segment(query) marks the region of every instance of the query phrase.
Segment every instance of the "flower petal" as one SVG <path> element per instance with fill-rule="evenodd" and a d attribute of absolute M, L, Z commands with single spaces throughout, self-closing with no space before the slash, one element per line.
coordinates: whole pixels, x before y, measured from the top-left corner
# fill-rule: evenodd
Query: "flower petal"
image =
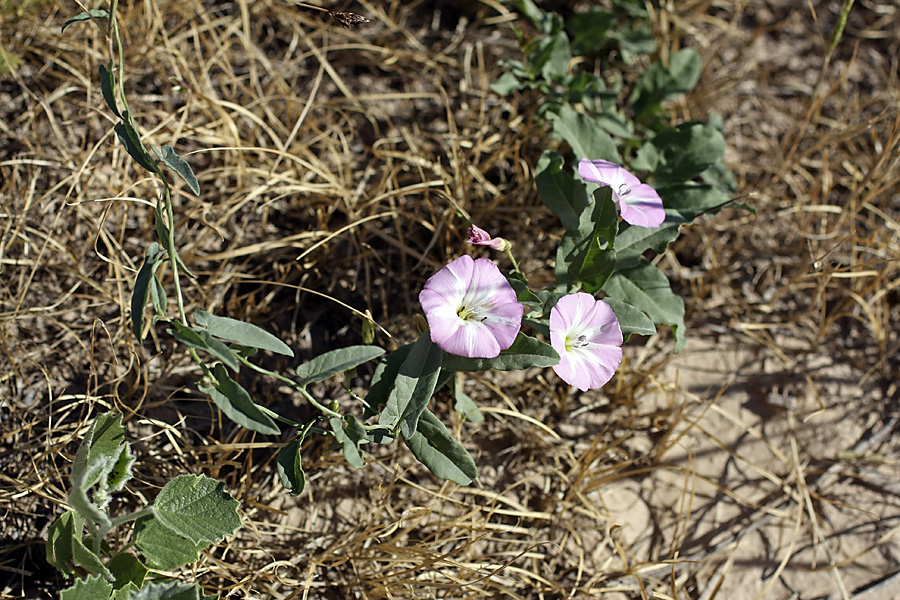
<path fill-rule="evenodd" d="M 448 264 L 428 280 L 419 295 L 429 326 L 432 340 L 444 351 L 466 357 L 493 358 L 513 343 L 520 329 L 524 308 L 518 301 L 514 290 L 493 262 L 484 258 L 474 260 L 468 256 L 463 256 Z"/>
<path fill-rule="evenodd" d="M 601 185 L 606 185 L 616 189 L 623 183 L 627 183 L 622 176 L 623 167 L 615 163 L 603 160 L 590 160 L 586 158 L 582 158 L 579 163 L 578 170 L 579 175 L 583 180 Z"/>
<path fill-rule="evenodd" d="M 631 189 L 629 194 L 620 199 L 620 212 L 623 219 L 630 224 L 650 228 L 657 227 L 662 224 L 665 219 L 665 212 L 661 198 L 654 188 L 646 184 L 639 184 Z"/>
<path fill-rule="evenodd" d="M 583 391 L 602 388 L 611 379 L 622 359 L 623 352 L 620 347 L 594 345 L 590 351 L 583 350 L 570 352 L 563 357 L 559 364 L 553 367 L 554 370 L 561 379 Z"/>
<path fill-rule="evenodd" d="M 584 391 L 601 387 L 608 382 L 621 362 L 623 336 L 617 318 L 608 304 L 584 292 L 563 296 L 551 310 L 550 321 L 551 346 L 561 355 L 560 363 L 552 368 L 566 382 Z"/>

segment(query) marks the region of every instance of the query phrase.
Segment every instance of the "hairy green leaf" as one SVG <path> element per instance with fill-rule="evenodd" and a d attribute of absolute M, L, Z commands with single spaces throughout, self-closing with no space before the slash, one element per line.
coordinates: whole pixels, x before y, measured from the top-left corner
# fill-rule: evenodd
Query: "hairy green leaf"
<path fill-rule="evenodd" d="M 195 562 L 199 559 L 199 552 L 208 546 L 210 542 L 204 541 L 195 543 L 162 524 L 159 520 L 152 516 L 147 516 L 136 519 L 134 527 L 134 543 L 144 556 L 149 566 L 156 569 L 171 570 Z"/>
<path fill-rule="evenodd" d="M 680 226 L 685 223 L 684 219 L 670 211 L 669 211 L 664 222 L 660 227 L 652 228 L 625 225 L 619 232 L 616 238 L 616 270 L 622 270 L 634 267 L 638 265 L 643 254 L 648 250 L 652 250 L 657 253 L 663 252 L 668 245 L 677 238 L 680 232 Z"/>
<path fill-rule="evenodd" d="M 365 466 L 365 462 L 362 456 L 359 446 L 362 441 L 366 440 L 366 433 L 357 419 L 350 414 L 341 419 L 334 417 L 328 420 L 337 441 L 342 445 L 344 455 L 350 465 L 356 468 L 361 468 Z"/>
<path fill-rule="evenodd" d="M 109 562 L 107 566 L 115 578 L 114 588 L 118 590 L 127 584 L 132 582 L 138 589 L 142 586 L 145 577 L 148 571 L 147 567 L 135 556 L 127 552 L 120 552 L 113 557 Z"/>
<path fill-rule="evenodd" d="M 277 456 L 277 471 L 281 482 L 284 487 L 289 490 L 292 496 L 296 496 L 301 494 L 305 488 L 306 480 L 302 465 L 300 452 L 303 436 L 292 441 L 280 449 Z"/>
<path fill-rule="evenodd" d="M 591 294 L 597 291 L 614 271 L 616 262 L 616 251 L 613 247 L 618 227 L 618 211 L 612 198 L 611 188 L 604 186 L 595 190 L 593 205 L 581 213 L 578 229 L 567 231 L 557 250 L 556 274 L 558 286 L 568 291 L 580 284 L 584 291 Z"/>
<path fill-rule="evenodd" d="M 242 525 L 237 511 L 238 501 L 233 499 L 224 489 L 224 484 L 208 477 L 187 474 L 177 476 L 166 484 L 160 492 L 153 506 L 154 515 L 165 527 L 197 544 L 202 542 L 215 543 L 234 533 Z"/>
<path fill-rule="evenodd" d="M 176 581 L 168 581 L 166 582 L 156 582 L 150 583 L 142 588 L 122 598 L 117 597 L 116 600 L 218 600 L 218 595 L 209 596 L 205 595 L 199 585 L 194 583 L 184 583 Z"/>
<path fill-rule="evenodd" d="M 73 585 L 69 588 L 65 589 L 60 592 L 60 600 L 108 600 L 113 592 L 113 586 L 103 576 L 97 575 L 76 579 Z"/>
<path fill-rule="evenodd" d="M 362 418 L 366 419 L 377 414 L 386 403 L 393 388 L 400 369 L 412 348 L 414 344 L 408 344 L 393 351 L 380 359 L 373 374 L 368 393 L 365 400 L 366 408 Z"/>

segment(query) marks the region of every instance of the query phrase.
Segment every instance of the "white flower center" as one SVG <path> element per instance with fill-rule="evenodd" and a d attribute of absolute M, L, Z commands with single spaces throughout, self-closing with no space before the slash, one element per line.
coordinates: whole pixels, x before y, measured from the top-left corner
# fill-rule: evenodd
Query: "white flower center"
<path fill-rule="evenodd" d="M 574 349 L 581 349 L 586 347 L 592 343 L 587 340 L 587 335 L 581 334 L 576 337 L 566 337 L 566 351 L 570 351 Z"/>

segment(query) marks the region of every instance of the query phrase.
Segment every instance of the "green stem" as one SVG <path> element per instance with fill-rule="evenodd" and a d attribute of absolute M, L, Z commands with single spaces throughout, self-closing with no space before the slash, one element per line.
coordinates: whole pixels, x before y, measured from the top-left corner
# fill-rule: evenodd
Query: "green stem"
<path fill-rule="evenodd" d="M 524 275 L 521 271 L 518 264 L 513 255 L 511 249 L 506 249 L 506 253 L 510 260 L 512 264 L 513 268 L 513 272 L 523 276 L 524 279 Z"/>
<path fill-rule="evenodd" d="M 174 250 L 175 246 L 175 226 L 174 213 L 169 185 L 165 178 L 160 175 L 165 190 L 164 199 L 166 215 L 166 219 L 168 222 L 168 240 L 165 241 L 173 271 L 173 277 L 178 307 L 179 317 L 183 325 L 188 326 L 180 282 L 180 273 L 178 265 L 177 255 Z"/>
<path fill-rule="evenodd" d="M 289 378 L 259 366 L 251 362 L 244 357 L 238 356 L 239 361 L 246 366 L 262 374 L 268 375 L 290 386 L 302 395 L 312 404 L 323 413 L 328 416 L 343 419 L 342 415 L 323 405 L 309 394 L 305 389 Z"/>
<path fill-rule="evenodd" d="M 114 519 L 112 521 L 113 528 L 114 527 L 136 520 L 146 515 L 152 514 L 153 509 L 151 505 L 139 510 Z"/>

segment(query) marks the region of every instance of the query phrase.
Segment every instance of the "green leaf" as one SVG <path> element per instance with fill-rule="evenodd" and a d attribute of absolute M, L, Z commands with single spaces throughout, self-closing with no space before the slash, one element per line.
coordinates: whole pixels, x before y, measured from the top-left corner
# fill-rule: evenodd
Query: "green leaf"
<path fill-rule="evenodd" d="M 536 6 L 532 0 L 509 0 L 509 4 L 512 6 L 530 20 L 535 27 L 540 27 L 544 13 Z"/>
<path fill-rule="evenodd" d="M 301 379 L 300 385 L 305 386 L 311 383 L 323 380 L 352 369 L 384 354 L 384 350 L 376 346 L 368 345 L 358 345 L 329 351 L 297 367 L 296 374 Z"/>
<path fill-rule="evenodd" d="M 136 594 L 140 589 L 134 584 L 129 582 L 122 587 L 115 590 L 112 600 L 129 600 L 133 594 Z"/>
<path fill-rule="evenodd" d="M 554 151 L 544 151 L 537 164 L 535 180 L 538 191 L 544 204 L 558 216 L 566 229 L 577 229 L 579 222 L 580 216 L 591 203 L 587 193 L 585 184 L 569 171 L 564 170 L 564 159 Z"/>
<path fill-rule="evenodd" d="M 93 10 L 82 12 L 67 20 L 62 26 L 61 31 L 64 32 L 66 28 L 75 23 L 95 19 L 104 19 L 109 17 L 109 11 L 106 9 L 93 9 Z"/>
<path fill-rule="evenodd" d="M 47 561 L 68 577 L 74 574 L 72 567 L 79 567 L 91 573 L 100 574 L 112 580 L 112 576 L 95 553 L 84 545 L 82 538 L 84 527 L 84 518 L 77 513 L 70 510 L 59 517 L 49 528 L 46 546 L 46 553 Z"/>
<path fill-rule="evenodd" d="M 431 341 L 429 332 L 425 331 L 413 346 L 400 368 L 389 395 L 384 409 L 379 416 L 379 424 L 392 431 L 400 427 L 404 435 L 411 435 L 415 430 L 418 419 L 434 392 L 441 367 L 442 351 Z"/>
<path fill-rule="evenodd" d="M 184 180 L 195 195 L 200 195 L 199 183 L 192 169 L 188 163 L 176 153 L 173 147 L 168 145 L 164 145 L 161 152 L 155 148 L 154 151 L 157 155 L 165 164 L 171 168 Z"/>
<path fill-rule="evenodd" d="M 107 566 L 115 578 L 114 588 L 118 590 L 124 587 L 126 584 L 131 583 L 140 588 L 149 569 L 135 556 L 127 552 L 120 552 L 111 559 Z"/>
<path fill-rule="evenodd" d="M 651 143 L 643 143 L 637 151 L 634 158 L 630 164 L 631 169 L 635 171 L 656 171 L 661 160 L 661 156 L 659 150 Z"/>
<path fill-rule="evenodd" d="M 76 580 L 72 587 L 60 591 L 60 600 L 108 600 L 113 592 L 113 587 L 103 576 L 98 575 Z"/>
<path fill-rule="evenodd" d="M 622 160 L 618 152 L 615 142 L 603 129 L 597 119 L 577 111 L 571 105 L 565 104 L 560 107 L 558 114 L 550 114 L 550 119 L 553 125 L 554 134 L 571 146 L 576 159 L 587 158 L 591 160 L 602 159 L 621 164 Z"/>
<path fill-rule="evenodd" d="M 523 85 L 513 73 L 506 71 L 496 81 L 490 84 L 490 90 L 501 96 L 507 97 L 513 92 L 523 88 Z"/>
<path fill-rule="evenodd" d="M 471 397 L 462 391 L 461 386 L 456 384 L 456 379 L 455 377 L 450 380 L 450 387 L 454 400 L 454 409 L 465 417 L 469 421 L 476 423 L 480 423 L 484 421 L 484 417 L 478 406 Z"/>
<path fill-rule="evenodd" d="M 687 222 L 691 222 L 699 215 L 708 213 L 714 214 L 731 202 L 731 198 L 729 194 L 711 185 L 688 182 L 661 187 L 658 191 L 667 208 L 677 211 Z"/>
<path fill-rule="evenodd" d="M 658 61 L 649 66 L 638 79 L 630 99 L 637 117 L 656 111 L 664 100 L 686 93 L 695 87 L 699 79 L 702 67 L 699 53 L 691 48 L 683 48 L 672 56 L 668 68 Z"/>
<path fill-rule="evenodd" d="M 277 337 L 255 325 L 231 318 L 215 316 L 205 311 L 199 310 L 193 313 L 194 319 L 200 327 L 206 330 L 214 337 L 239 344 L 244 346 L 266 350 L 279 354 L 294 357 L 293 350 Z"/>
<path fill-rule="evenodd" d="M 157 315 L 165 315 L 167 308 L 167 296 L 164 288 L 159 278 L 158 272 L 153 272 L 150 289 L 150 296 L 152 304 Z"/>
<path fill-rule="evenodd" d="M 241 521 L 237 511 L 238 501 L 233 499 L 224 489 L 224 484 L 211 478 L 187 474 L 177 476 L 166 484 L 160 492 L 153 506 L 154 515 L 165 526 L 195 543 L 205 542 L 216 543 L 240 528 Z"/>
<path fill-rule="evenodd" d="M 558 288 L 570 290 L 580 285 L 585 292 L 592 294 L 599 290 L 615 269 L 616 255 L 613 245 L 616 238 L 618 225 L 618 211 L 612 198 L 611 188 L 604 186 L 597 189 L 594 194 L 594 202 L 590 210 L 584 210 L 580 216 L 578 229 L 567 231 L 557 250 L 556 273 Z"/>
<path fill-rule="evenodd" d="M 670 211 L 667 215 L 664 222 L 660 227 L 652 228 L 625 225 L 616 236 L 616 270 L 628 269 L 638 265 L 644 252 L 651 249 L 657 253 L 663 252 L 668 245 L 678 237 L 681 225 L 685 223 L 684 219 Z"/>
<path fill-rule="evenodd" d="M 198 384 L 198 389 L 209 395 L 218 408 L 232 421 L 250 430 L 269 435 L 276 435 L 280 434 L 280 429 L 273 419 L 260 407 L 253 402 L 248 392 L 230 377 L 223 365 L 216 363 L 213 374 L 216 382 L 215 387 Z"/>
<path fill-rule="evenodd" d="M 121 491 L 129 480 L 133 478 L 132 466 L 136 460 L 130 449 L 130 445 L 126 443 L 123 450 L 119 456 L 107 478 L 107 487 L 110 492 L 114 492 Z"/>
<path fill-rule="evenodd" d="M 99 71 L 102 95 L 107 105 L 114 114 L 121 119 L 122 116 L 118 109 L 115 97 L 115 78 L 113 72 L 113 61 L 110 59 L 108 66 L 101 64 L 99 67 Z"/>
<path fill-rule="evenodd" d="M 686 182 L 699 175 L 724 157 L 726 143 L 721 131 L 712 124 L 689 122 L 664 131 L 653 138 L 652 143 L 658 150 L 660 155 L 660 163 L 654 173 L 654 187 L 660 189 L 665 184 Z"/>
<path fill-rule="evenodd" d="M 121 415 L 107 413 L 97 416 L 78 449 L 73 465 L 71 479 L 72 488 L 69 497 L 70 505 L 85 518 L 108 527 L 111 523 L 105 509 L 111 500 L 110 492 L 119 491 L 132 476 L 131 469 L 134 459 L 130 451 L 130 447 L 124 438 L 125 430 L 121 423 Z M 88 495 L 95 486 L 92 499 Z"/>
<path fill-rule="evenodd" d="M 76 453 L 72 468 L 72 479 L 81 477 L 91 463 L 99 458 L 104 457 L 115 463 L 123 452 L 123 446 L 127 445 L 125 438 L 125 428 L 121 425 L 122 415 L 109 412 L 98 415 L 82 440 Z"/>
<path fill-rule="evenodd" d="M 657 332 L 652 320 L 644 313 L 630 304 L 607 296 L 604 300 L 613 310 L 619 322 L 622 332 L 626 339 L 632 334 L 645 335 L 651 335 Z"/>
<path fill-rule="evenodd" d="M 494 358 L 469 358 L 448 354 L 444 355 L 441 366 L 444 371 L 471 372 L 493 369 L 504 371 L 520 370 L 532 367 L 549 367 L 559 363 L 560 358 L 557 352 L 548 344 L 520 332 L 510 348 L 501 352 L 499 356 Z"/>
<path fill-rule="evenodd" d="M 455 482 L 461 485 L 469 485 L 477 476 L 477 468 L 471 456 L 461 444 L 455 440 L 441 421 L 430 411 L 426 409 L 422 414 L 417 425 L 417 430 L 410 436 L 404 435 L 404 441 L 416 458 L 422 463 L 437 477 Z"/>
<path fill-rule="evenodd" d="M 555 21 L 547 29 L 553 30 L 541 38 L 546 43 L 540 50 L 541 56 L 546 58 L 541 69 L 541 74 L 545 80 L 564 80 L 568 75 L 568 66 L 572 56 L 568 37 L 562 29 L 562 19 L 556 14 L 546 15 L 545 20 Z"/>
<path fill-rule="evenodd" d="M 336 439 L 342 445 L 344 454 L 349 464 L 355 468 L 361 468 L 365 466 L 365 462 L 360 451 L 359 446 L 362 441 L 366 440 L 366 433 L 356 418 L 351 415 L 347 415 L 342 419 L 335 417 L 328 419 Z"/>
<path fill-rule="evenodd" d="M 70 564 L 74 557 L 73 544 L 76 537 L 80 540 L 83 526 L 83 519 L 73 511 L 69 510 L 56 519 L 49 528 L 45 546 L 47 562 L 58 569 L 67 577 L 71 577 L 73 573 Z"/>
<path fill-rule="evenodd" d="M 595 6 L 583 12 L 579 13 L 571 18 L 566 23 L 566 27 L 571 37 L 573 52 L 577 55 L 582 55 L 599 53 L 608 42 L 608 35 L 617 21 L 614 14 Z"/>
<path fill-rule="evenodd" d="M 239 362 L 235 352 L 222 342 L 212 336 L 206 329 L 190 328 L 177 321 L 168 321 L 176 330 L 168 330 L 178 341 L 190 347 L 202 350 L 210 354 L 221 361 L 235 372 L 239 370 Z"/>
<path fill-rule="evenodd" d="M 115 460 L 105 456 L 98 456 L 92 460 L 83 471 L 72 477 L 72 486 L 68 498 L 69 505 L 81 516 L 93 523 L 98 524 L 107 529 L 111 527 L 111 520 L 106 511 L 110 499 L 104 488 L 106 477 L 111 473 L 115 466 Z M 89 496 L 91 489 L 99 484 L 99 488 L 93 495 L 96 501 Z"/>
<path fill-rule="evenodd" d="M 134 543 L 147 560 L 148 565 L 152 568 L 163 570 L 171 570 L 195 562 L 199 560 L 199 552 L 208 546 L 209 542 L 203 542 L 195 543 L 164 525 L 152 515 L 136 519 L 134 527 Z"/>
<path fill-rule="evenodd" d="M 283 486 L 290 491 L 292 496 L 298 496 L 303 492 L 306 482 L 305 474 L 302 468 L 300 450 L 304 435 L 282 447 L 278 452 L 276 465 L 279 478 Z"/>
<path fill-rule="evenodd" d="M 684 301 L 672 292 L 668 279 L 658 268 L 643 259 L 639 266 L 615 273 L 604 285 L 603 290 L 608 296 L 628 303 L 647 314 L 657 324 L 671 325 L 675 338 L 675 353 L 682 351 L 686 342 L 684 331 Z"/>
<path fill-rule="evenodd" d="M 146 252 L 143 264 L 137 275 L 131 301 L 131 314 L 133 330 L 138 340 L 142 340 L 143 326 L 143 312 L 150 294 L 150 288 L 155 278 L 155 272 L 163 260 L 165 253 L 156 242 L 150 244 Z"/>
<path fill-rule="evenodd" d="M 657 42 L 647 22 L 638 23 L 627 21 L 623 23 L 620 20 L 620 26 L 615 28 L 610 32 L 609 37 L 617 42 L 622 59 L 626 63 L 631 63 L 635 56 L 650 54 L 656 52 Z"/>
<path fill-rule="evenodd" d="M 118 137 L 125 147 L 127 151 L 137 163 L 148 171 L 155 174 L 160 174 L 159 170 L 155 162 L 151 157 L 144 146 L 137 131 L 132 117 L 128 111 L 123 111 L 123 120 L 116 124 L 114 129 Z"/>
<path fill-rule="evenodd" d="M 134 593 L 125 597 L 123 600 L 206 600 L 208 597 L 203 594 L 202 588 L 196 584 L 191 584 L 174 581 L 156 582 L 151 583 Z"/>
<path fill-rule="evenodd" d="M 568 77 L 568 65 L 571 59 L 571 52 L 568 39 L 563 29 L 563 20 L 558 14 L 546 13 L 540 16 L 539 28 L 542 34 L 531 38 L 523 45 L 523 52 L 526 58 L 526 65 L 532 79 L 540 78 L 546 81 L 562 81 Z"/>
<path fill-rule="evenodd" d="M 386 403 L 393 388 L 400 369 L 414 345 L 408 344 L 393 351 L 380 359 L 373 374 L 365 401 L 366 407 L 363 418 L 366 419 L 377 414 Z"/>

